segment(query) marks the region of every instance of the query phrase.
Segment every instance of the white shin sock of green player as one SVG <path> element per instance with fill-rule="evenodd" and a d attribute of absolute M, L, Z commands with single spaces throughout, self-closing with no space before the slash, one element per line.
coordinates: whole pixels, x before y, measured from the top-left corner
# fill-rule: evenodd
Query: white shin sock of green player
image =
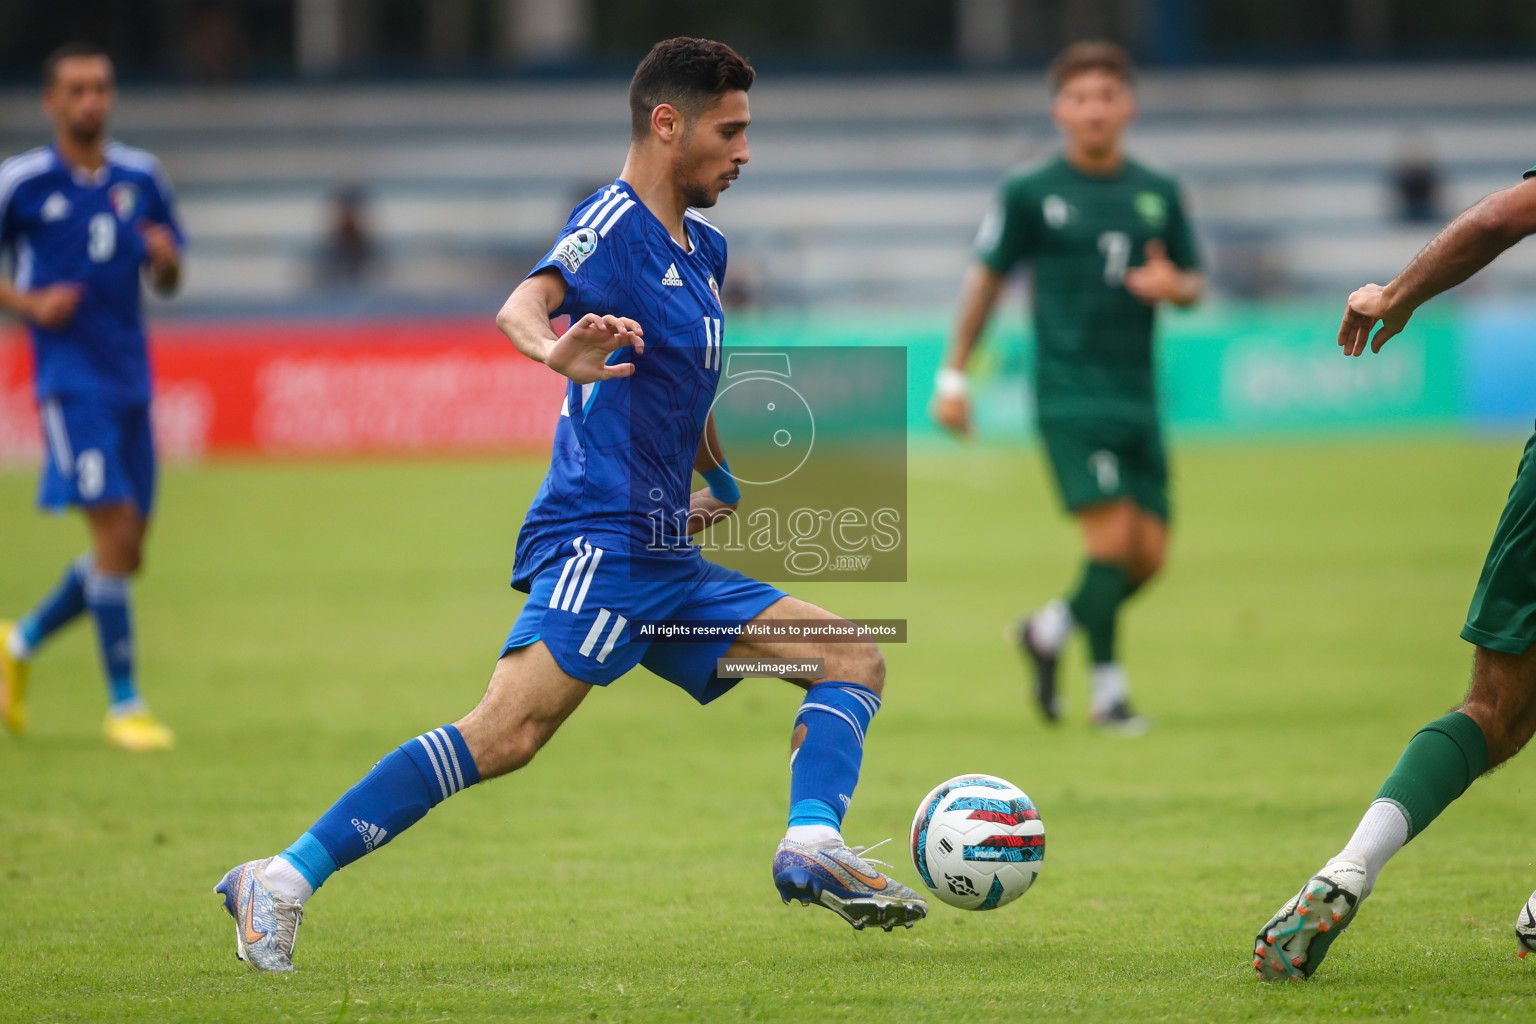
<path fill-rule="evenodd" d="M 1366 871 L 1366 893 L 1373 889 L 1378 875 L 1389 859 L 1403 847 L 1408 839 L 1409 823 L 1401 808 L 1395 801 L 1383 799 L 1372 802 L 1344 849 L 1328 862 L 1329 866 L 1341 861 L 1348 861 L 1362 865 Z"/>
<path fill-rule="evenodd" d="M 1091 711 L 1097 714 L 1104 712 L 1127 700 L 1129 696 L 1129 686 L 1124 670 L 1115 662 L 1093 665 L 1091 671 Z"/>
<path fill-rule="evenodd" d="M 1031 642 L 1042 651 L 1059 652 L 1069 637 L 1074 626 L 1073 616 L 1065 600 L 1059 598 L 1050 602 L 1030 617 L 1028 626 Z"/>

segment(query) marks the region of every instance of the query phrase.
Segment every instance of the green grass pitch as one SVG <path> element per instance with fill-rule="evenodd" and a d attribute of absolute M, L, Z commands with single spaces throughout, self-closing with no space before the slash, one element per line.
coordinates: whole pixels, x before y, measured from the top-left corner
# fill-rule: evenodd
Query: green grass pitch
<path fill-rule="evenodd" d="M 1051 731 L 1036 721 L 1003 629 L 1021 610 L 1057 594 L 1076 572 L 1077 546 L 1031 453 L 990 448 L 928 450 L 912 456 L 910 583 L 805 587 L 801 594 L 846 615 L 910 619 L 910 643 L 888 647 L 889 681 L 845 832 L 857 844 L 886 838 L 897 876 L 916 882 L 903 845 L 916 801 L 943 778 L 978 770 L 1017 781 L 1040 805 L 1049 835 L 1044 871 L 1030 894 L 996 913 L 965 913 L 940 905 L 912 932 L 857 934 L 827 911 L 779 904 L 767 869 L 786 811 L 788 731 L 798 692 L 778 681 L 752 680 L 708 710 L 643 672 L 596 692 L 527 771 L 455 797 L 384 851 L 342 871 L 310 905 L 291 977 L 257 977 L 234 960 L 231 927 L 210 888 L 233 863 L 278 851 L 394 744 L 457 717 L 476 701 L 521 598 L 506 587 L 517 526 L 543 466 L 492 461 L 212 465 L 169 472 L 137 604 L 144 690 L 181 741 L 166 757 L 109 751 L 98 735 L 104 700 L 89 628 L 74 627 L 35 664 L 32 735 L 0 742 L 0 1017 L 8 1021 L 710 1021 L 1247 1020 L 1355 1018 L 1528 1019 L 1536 965 L 1515 959 L 1511 925 L 1536 880 L 1529 810 L 1536 760 L 1528 757 L 1481 782 L 1387 868 L 1378 891 L 1312 983 L 1259 987 L 1248 964 L 1254 931 L 1343 840 L 1411 733 L 1462 695 L 1471 652 L 1456 634 L 1519 454 L 1519 442 L 1427 438 L 1359 443 L 1188 444 L 1178 451 L 1177 533 L 1166 577 L 1128 611 L 1122 650 L 1154 732 L 1138 740 L 1096 735 L 1085 724 L 1081 661 L 1068 667 L 1071 720 Z M 0 473 L 0 611 L 20 613 L 83 545 L 80 524 L 31 514 L 31 476 Z"/>

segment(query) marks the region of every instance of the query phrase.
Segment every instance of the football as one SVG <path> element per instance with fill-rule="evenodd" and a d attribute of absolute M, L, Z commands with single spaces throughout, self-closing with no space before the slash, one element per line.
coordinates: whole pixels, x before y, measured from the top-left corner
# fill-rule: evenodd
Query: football
<path fill-rule="evenodd" d="M 1029 889 L 1043 864 L 1045 845 L 1044 826 L 1036 807 L 1023 791 L 1001 778 L 973 773 L 952 778 L 932 790 L 919 805 L 912 824 L 911 849 L 914 866 L 928 889 L 944 903 L 966 910 L 992 910 L 1012 902 Z"/>

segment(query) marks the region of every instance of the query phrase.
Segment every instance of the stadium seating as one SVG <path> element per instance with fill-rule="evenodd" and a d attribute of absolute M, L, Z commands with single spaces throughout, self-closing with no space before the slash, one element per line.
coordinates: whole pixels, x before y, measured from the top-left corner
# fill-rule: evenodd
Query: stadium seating
<path fill-rule="evenodd" d="M 617 171 L 627 127 L 623 81 L 533 81 L 488 84 L 261 87 L 199 92 L 128 88 L 121 105 L 116 134 L 159 153 L 175 181 L 195 251 L 184 308 L 283 307 L 344 308 L 351 299 L 315 285 L 317 259 L 335 190 L 353 182 L 368 189 L 370 223 L 383 256 L 371 299 L 440 308 L 480 308 L 505 293 L 553 236 L 571 203 Z M 1362 72 L 1307 69 L 1147 74 L 1142 87 L 1144 115 L 1132 137 L 1136 154 L 1181 175 L 1220 290 L 1243 295 L 1332 294 L 1348 284 L 1387 277 L 1434 231 L 1435 223 L 1403 223 L 1397 215 L 1392 169 L 1407 147 L 1429 146 L 1443 175 L 1443 206 L 1449 213 L 1514 180 L 1536 160 L 1536 119 L 1525 100 L 1536 86 L 1536 69 L 1509 65 Z M 864 78 L 763 78 L 754 93 L 753 163 L 711 216 L 729 232 L 740 297 L 760 304 L 814 308 L 828 303 L 927 304 L 951 302 L 976 227 L 999 177 L 1009 165 L 1050 151 L 1047 89 L 1032 74 Z M 30 90 L 0 92 L 0 154 L 12 154 L 42 140 L 44 127 Z M 1490 270 L 1478 286 L 1498 291 L 1536 285 L 1536 252 L 1515 251 Z"/>

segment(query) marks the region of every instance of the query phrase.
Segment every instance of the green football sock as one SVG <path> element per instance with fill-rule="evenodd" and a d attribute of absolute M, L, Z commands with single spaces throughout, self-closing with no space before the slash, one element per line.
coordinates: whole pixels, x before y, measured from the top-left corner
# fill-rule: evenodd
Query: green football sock
<path fill-rule="evenodd" d="M 1127 576 L 1123 565 L 1089 560 L 1086 564 L 1078 589 L 1068 602 L 1074 621 L 1083 628 L 1089 643 L 1093 664 L 1105 664 L 1115 661 L 1115 632 L 1117 612 L 1127 588 Z"/>
<path fill-rule="evenodd" d="M 1432 722 L 1415 734 L 1375 798 L 1393 801 L 1403 809 L 1409 824 L 1408 838 L 1415 836 L 1457 798 L 1487 769 L 1489 754 L 1482 728 L 1471 718 L 1458 710 Z"/>

